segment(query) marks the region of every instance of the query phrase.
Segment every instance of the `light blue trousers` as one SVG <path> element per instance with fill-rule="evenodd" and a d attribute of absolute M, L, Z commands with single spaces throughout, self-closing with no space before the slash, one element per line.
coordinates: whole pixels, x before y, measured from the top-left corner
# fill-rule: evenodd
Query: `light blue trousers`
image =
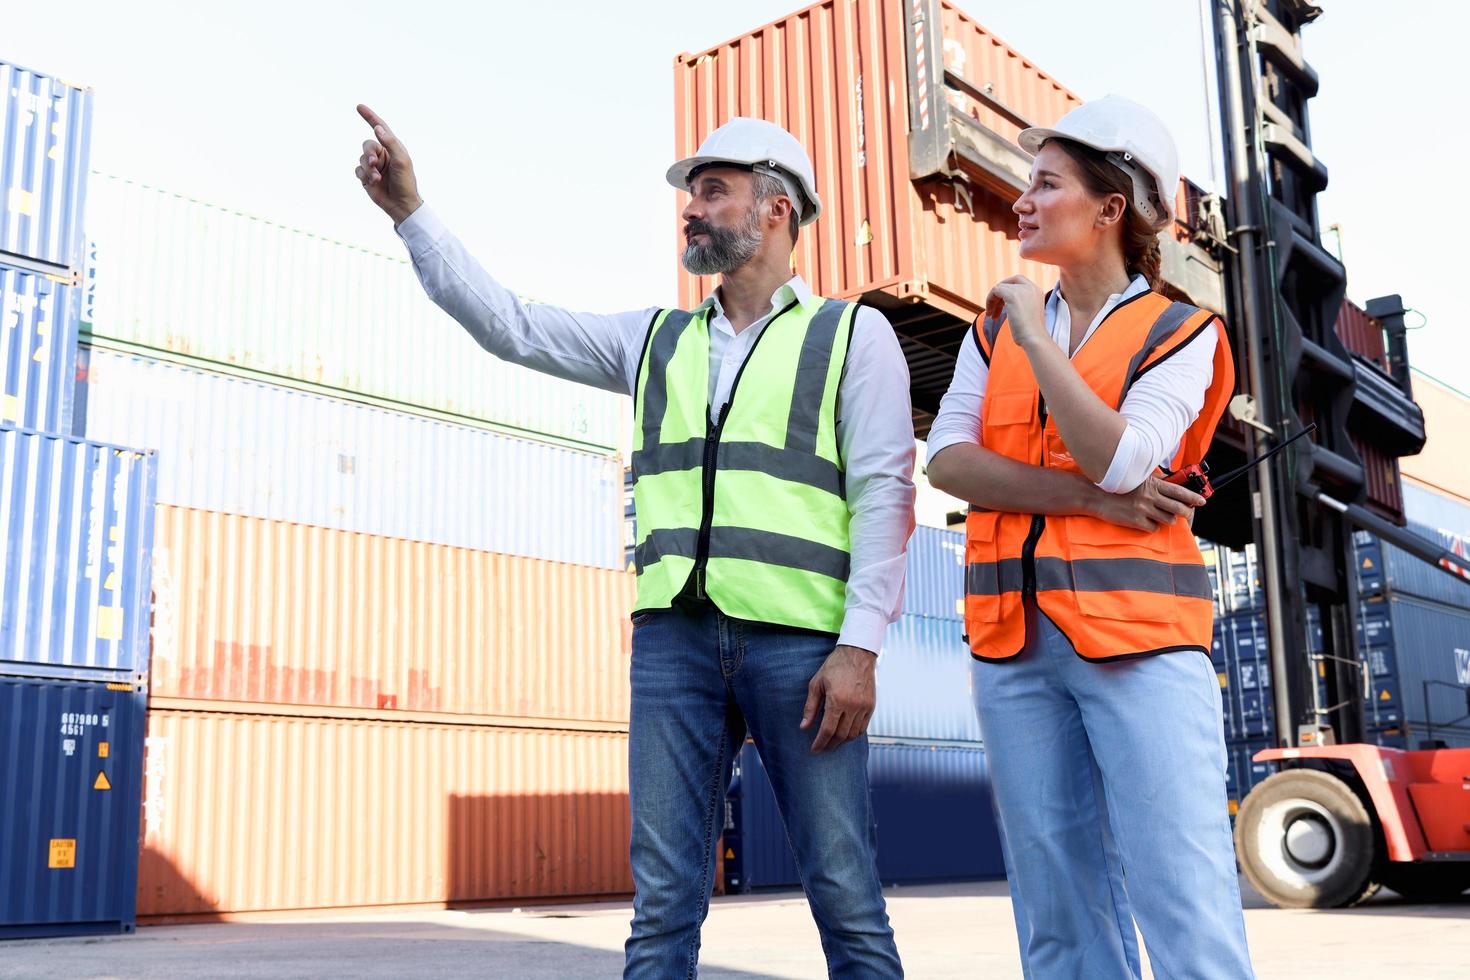
<path fill-rule="evenodd" d="M 1142 976 L 1134 922 L 1142 935 L 1155 976 L 1163 980 L 1247 980 L 1252 979 L 1226 803 L 1224 746 L 1218 679 L 1204 654 L 1176 653 L 1103 664 L 1084 661 L 1054 625 L 1027 603 L 1027 648 L 1014 662 L 973 664 L 974 693 L 992 778 L 1025 976 L 1030 980 L 1105 980 Z"/>

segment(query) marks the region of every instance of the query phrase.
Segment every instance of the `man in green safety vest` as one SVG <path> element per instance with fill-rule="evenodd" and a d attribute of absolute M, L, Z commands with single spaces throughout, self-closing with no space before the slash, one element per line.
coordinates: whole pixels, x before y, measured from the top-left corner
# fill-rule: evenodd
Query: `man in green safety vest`
<path fill-rule="evenodd" d="M 711 889 L 732 762 L 749 733 L 771 782 L 834 977 L 894 977 L 903 975 L 879 884 L 867 780 L 865 731 L 875 705 L 874 668 L 886 627 L 901 610 L 906 542 L 913 528 L 913 440 L 906 363 L 891 327 L 877 310 L 814 295 L 789 262 L 800 229 L 822 212 L 810 158 L 795 137 L 770 122 L 738 117 L 710 134 L 695 156 L 673 164 L 666 177 L 686 192 L 684 266 L 696 275 L 720 275 L 720 286 L 693 311 L 653 308 L 605 316 L 524 303 L 490 276 L 421 200 L 406 147 L 368 107 L 358 106 L 375 136 L 364 143 L 356 174 L 369 197 L 392 218 L 428 295 L 495 356 L 567 379 L 629 394 L 635 402 L 632 463 L 638 532 L 631 682 L 630 752 L 631 862 L 637 893 L 624 977 L 692 977 Z"/>

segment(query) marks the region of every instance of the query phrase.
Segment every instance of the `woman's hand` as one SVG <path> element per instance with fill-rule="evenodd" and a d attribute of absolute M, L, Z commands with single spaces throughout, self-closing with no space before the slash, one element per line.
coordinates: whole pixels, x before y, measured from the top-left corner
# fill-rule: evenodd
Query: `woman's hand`
<path fill-rule="evenodd" d="M 1034 282 L 1024 276 L 1014 276 L 1003 280 L 995 285 L 987 295 L 985 310 L 986 316 L 992 319 L 999 319 L 1003 316 L 1008 319 L 1013 338 L 1023 348 L 1032 343 L 1050 339 L 1045 324 L 1043 293 Z"/>
<path fill-rule="evenodd" d="M 1119 526 L 1151 532 L 1163 525 L 1171 525 L 1180 517 L 1191 523 L 1194 509 L 1205 504 L 1205 498 L 1181 486 L 1169 483 L 1156 476 L 1150 476 L 1138 488 L 1127 494 L 1114 494 L 1099 490 L 1093 498 L 1091 509 L 1094 515 Z"/>

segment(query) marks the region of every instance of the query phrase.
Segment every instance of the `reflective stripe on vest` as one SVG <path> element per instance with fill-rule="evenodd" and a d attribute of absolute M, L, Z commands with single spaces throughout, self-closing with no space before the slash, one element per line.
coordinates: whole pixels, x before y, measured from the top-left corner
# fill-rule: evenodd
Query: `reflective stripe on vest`
<path fill-rule="evenodd" d="M 667 608 L 681 593 L 703 595 L 731 617 L 838 633 L 843 618 L 850 557 L 845 480 L 836 439 L 837 389 L 850 338 L 854 304 L 813 297 L 806 305 L 793 304 L 766 324 L 741 367 L 719 421 L 711 420 L 708 403 L 709 335 L 705 312 L 663 311 L 652 322 L 635 391 L 634 494 L 640 538 L 633 554 L 638 574 L 637 609 Z"/>
<path fill-rule="evenodd" d="M 1026 643 L 1024 597 L 1029 594 L 1084 658 L 1102 661 L 1180 650 L 1209 650 L 1214 610 L 1209 580 L 1192 532 L 1183 520 L 1148 533 L 1124 528 L 1090 516 L 1048 516 L 995 512 L 973 506 L 967 518 L 966 625 L 973 655 L 983 660 L 1004 660 L 1018 655 Z M 1137 378 L 1184 347 L 1214 320 L 1211 313 L 1146 292 L 1115 307 L 1071 359 L 1076 370 L 1105 403 L 1118 407 Z M 976 323 L 973 337 L 990 367 L 982 410 L 982 443 L 989 449 L 1022 462 L 1080 473 L 1043 404 L 1030 364 L 1003 322 L 986 319 Z M 1172 466 L 1200 461 L 1234 387 L 1233 363 L 1223 325 L 1219 326 L 1214 375 L 1200 414 L 1186 431 Z"/>

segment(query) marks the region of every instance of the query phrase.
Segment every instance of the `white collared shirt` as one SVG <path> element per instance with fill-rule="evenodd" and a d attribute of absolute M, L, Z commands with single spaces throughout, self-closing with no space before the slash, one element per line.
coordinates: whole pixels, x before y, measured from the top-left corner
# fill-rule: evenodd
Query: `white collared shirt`
<path fill-rule="evenodd" d="M 1213 355 L 1218 338 L 1216 325 L 1212 323 L 1175 354 L 1139 378 L 1129 390 L 1119 410 L 1127 423 L 1108 470 L 1097 486 L 1112 493 L 1127 493 L 1137 488 L 1151 473 L 1173 457 L 1186 430 L 1196 420 L 1213 377 Z M 961 347 L 954 375 L 929 434 L 927 459 L 931 462 L 940 450 L 959 443 L 980 444 L 980 414 L 989 371 L 971 331 Z M 1071 313 L 1058 285 L 1048 295 L 1044 309 L 1048 331 L 1064 352 L 1070 347 Z M 1082 349 L 1109 313 L 1126 300 L 1150 290 L 1146 279 L 1138 274 L 1123 292 L 1110 295 L 1091 323 L 1078 349 Z"/>
<path fill-rule="evenodd" d="M 913 529 L 913 480 L 914 447 L 907 366 L 892 327 L 879 311 L 861 306 L 854 317 L 847 362 L 839 384 L 839 414 L 835 429 L 845 469 L 851 540 L 851 562 L 840 642 L 879 653 L 887 625 L 897 619 L 902 609 L 906 546 Z M 493 279 L 425 204 L 398 226 L 420 281 L 431 299 L 464 327 L 481 346 L 498 357 L 558 377 L 625 394 L 634 392 L 644 341 L 658 307 L 607 315 L 575 312 L 544 304 L 525 302 Z M 741 365 L 770 319 L 794 299 L 805 303 L 813 294 L 801 278 L 795 275 L 773 293 L 770 313 L 736 334 L 715 293 L 701 304 L 709 306 L 711 404 L 724 405 Z"/>

